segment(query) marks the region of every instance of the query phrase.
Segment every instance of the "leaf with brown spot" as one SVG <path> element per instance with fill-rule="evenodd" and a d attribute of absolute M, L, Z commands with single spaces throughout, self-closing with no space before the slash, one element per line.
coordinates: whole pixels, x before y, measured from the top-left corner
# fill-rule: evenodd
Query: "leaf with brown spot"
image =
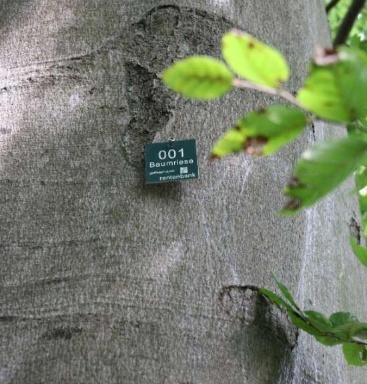
<path fill-rule="evenodd" d="M 267 137 L 261 136 L 253 136 L 255 137 L 250 137 L 246 139 L 243 146 L 245 153 L 249 154 L 250 155 L 259 156 L 263 155 L 263 149 L 266 144 L 268 141 Z"/>
<path fill-rule="evenodd" d="M 286 60 L 282 54 L 277 50 L 267 45 L 248 34 L 237 30 L 233 30 L 222 37 L 222 53 L 224 58 L 233 71 L 241 77 L 257 84 L 274 88 L 280 87 L 281 83 L 287 80 L 289 76 L 289 68 Z"/>
<path fill-rule="evenodd" d="M 367 115 L 367 56 L 364 52 L 354 49 L 346 48 L 342 48 L 335 52 L 324 52 L 315 58 L 315 62 L 311 67 L 310 73 L 304 85 L 298 92 L 297 99 L 302 107 L 310 111 L 319 117 L 333 121 L 342 122 L 352 122 Z"/>
<path fill-rule="evenodd" d="M 224 134 L 220 140 L 215 144 L 212 150 L 212 156 L 223 157 L 233 153 L 237 153 L 244 150 L 247 154 L 259 156 L 272 154 L 279 150 L 282 146 L 295 139 L 303 130 L 307 123 L 307 118 L 299 109 L 277 105 L 258 111 L 252 112 L 238 121 L 234 128 Z"/>

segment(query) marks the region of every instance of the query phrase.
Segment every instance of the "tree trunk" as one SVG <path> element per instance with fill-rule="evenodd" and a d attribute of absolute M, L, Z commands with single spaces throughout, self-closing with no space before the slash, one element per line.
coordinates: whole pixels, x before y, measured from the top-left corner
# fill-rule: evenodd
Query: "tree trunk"
<path fill-rule="evenodd" d="M 209 162 L 209 149 L 222 133 L 247 112 L 278 100 L 251 92 L 233 92 L 220 100 L 208 103 L 188 101 L 166 90 L 160 80 L 160 72 L 175 60 L 193 54 L 220 55 L 220 36 L 231 27 L 238 27 L 279 48 L 288 57 L 293 73 L 288 89 L 295 92 L 304 79 L 315 44 L 330 44 L 322 2 L 317 0 L 232 0 L 148 0 L 1 0 L 0 9 L 2 17 L 0 55 L 0 249 L 1 302 L 0 311 L 0 381 L 5 384 L 76 383 L 172 384 L 363 383 L 363 370 L 347 368 L 339 348 L 327 348 L 316 344 L 309 336 L 298 335 L 285 316 L 258 296 L 255 287 L 274 287 L 271 271 L 290 287 L 304 306 L 325 311 L 350 310 L 362 315 L 367 306 L 364 289 L 367 276 L 347 247 L 348 224 L 358 208 L 345 192 L 353 188 L 351 184 L 296 218 L 280 218 L 275 214 L 282 206 L 281 192 L 301 151 L 318 139 L 344 134 L 340 127 L 317 126 L 273 158 L 258 159 L 239 156 L 213 163 Z M 198 140 L 200 180 L 156 185 L 144 185 L 144 143 L 165 141 L 169 138 Z"/>

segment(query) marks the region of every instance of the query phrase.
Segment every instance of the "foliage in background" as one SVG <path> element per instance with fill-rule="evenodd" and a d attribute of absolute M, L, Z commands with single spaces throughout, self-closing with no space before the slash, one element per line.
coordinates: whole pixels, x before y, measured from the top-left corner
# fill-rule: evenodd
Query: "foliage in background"
<path fill-rule="evenodd" d="M 234 123 L 234 126 L 219 139 L 212 149 L 212 158 L 221 158 L 234 153 L 243 152 L 256 156 L 271 155 L 302 133 L 310 121 L 320 118 L 340 123 L 353 124 L 355 134 L 343 139 L 321 143 L 304 152 L 295 169 L 292 179 L 285 189 L 285 193 L 290 200 L 282 212 L 286 214 L 293 214 L 304 208 L 312 205 L 329 193 L 342 182 L 354 171 L 367 163 L 367 137 L 364 133 L 367 129 L 367 103 L 367 54 L 360 50 L 342 47 L 337 50 L 319 49 L 304 84 L 295 97 L 283 88 L 282 83 L 288 80 L 290 71 L 286 60 L 280 52 L 249 35 L 237 30 L 233 30 L 222 37 L 222 52 L 225 62 L 206 56 L 195 56 L 176 62 L 163 73 L 163 80 L 168 87 L 190 98 L 208 100 L 222 96 L 233 88 L 249 88 L 280 96 L 295 106 L 273 105 L 261 110 L 251 112 Z"/>
<path fill-rule="evenodd" d="M 290 198 L 283 210 L 283 214 L 293 214 L 314 204 L 334 189 L 350 175 L 355 173 L 363 221 L 364 234 L 367 234 L 367 103 L 367 45 L 365 41 L 365 25 L 357 23 L 354 28 L 354 34 L 349 40 L 349 46 L 339 46 L 335 49 L 318 49 L 304 84 L 295 96 L 282 87 L 288 79 L 290 72 L 287 61 L 280 52 L 246 33 L 234 30 L 224 35 L 222 41 L 222 52 L 225 62 L 206 56 L 193 56 L 175 63 L 163 73 L 163 80 L 169 88 L 189 98 L 208 100 L 223 96 L 233 88 L 252 89 L 281 97 L 294 106 L 272 105 L 260 110 L 251 112 L 240 119 L 213 146 L 211 155 L 214 159 L 241 152 L 256 156 L 265 156 L 275 153 L 302 133 L 308 124 L 318 119 L 347 124 L 349 133 L 346 138 L 318 143 L 303 153 L 284 192 Z M 286 310 L 293 323 L 299 328 L 312 335 L 321 343 L 328 346 L 342 345 L 345 358 L 349 365 L 364 366 L 367 362 L 367 323 L 362 323 L 353 315 L 347 312 L 336 312 L 328 318 L 319 312 L 301 310 L 286 287 L 276 280 L 284 298 L 266 289 L 259 291 L 272 302 Z M 355 239 L 350 239 L 350 244 L 355 254 L 363 265 L 367 266 L 367 248 L 362 247 Z M 337 5 L 330 13 L 332 29 L 339 22 L 341 9 L 346 3 L 341 0 L 332 0 Z M 354 0 L 351 7 L 357 3 L 363 7 L 365 0 Z M 365 18 L 364 9 L 360 18 Z"/>
<path fill-rule="evenodd" d="M 351 0 L 339 0 L 335 6 L 328 13 L 328 19 L 330 27 L 331 33 L 333 39 L 336 37 L 339 27 L 348 11 L 351 4 Z M 367 40 L 367 9 L 363 8 L 359 14 L 353 26 L 346 42 L 348 45 L 356 38 L 362 41 Z M 324 0 L 326 7 L 331 1 L 329 0 Z"/>
<path fill-rule="evenodd" d="M 346 42 L 350 47 L 360 49 L 367 53 L 367 7 L 364 7 L 358 15 L 353 26 Z M 356 188 L 358 192 L 358 196 L 361 215 L 361 221 L 363 233 L 365 238 L 367 237 L 367 161 L 365 164 L 361 164 L 355 173 Z M 351 0 L 339 0 L 333 8 L 328 13 L 328 19 L 332 36 L 334 39 L 338 31 L 340 25 L 351 4 Z M 360 137 L 367 137 L 367 129 L 363 132 L 352 124 L 348 124 L 348 131 L 350 135 L 356 135 Z M 325 5 L 333 3 L 329 0 L 325 0 Z"/>
<path fill-rule="evenodd" d="M 361 215 L 361 224 L 363 233 L 365 238 L 367 238 L 367 162 L 364 162 L 355 173 L 355 177 L 356 185 L 358 193 L 359 204 Z M 367 53 L 367 8 L 365 8 L 358 19 L 353 29 L 348 42 L 351 47 L 360 49 Z M 357 135 L 366 138 L 367 136 L 367 130 L 363 132 L 355 128 L 353 124 L 348 124 L 348 131 L 350 135 Z"/>
<path fill-rule="evenodd" d="M 329 16 L 331 29 L 334 36 L 333 41 L 334 46 L 337 46 L 349 43 L 352 36 L 358 36 L 360 40 L 365 40 L 364 28 L 366 0 L 330 0 L 326 6 L 326 11 Z"/>

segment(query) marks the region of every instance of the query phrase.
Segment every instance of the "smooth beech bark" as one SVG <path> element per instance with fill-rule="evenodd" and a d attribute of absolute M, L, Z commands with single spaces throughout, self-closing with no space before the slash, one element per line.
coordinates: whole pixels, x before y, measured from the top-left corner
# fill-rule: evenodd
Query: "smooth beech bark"
<path fill-rule="evenodd" d="M 211 145 L 240 117 L 254 109 L 278 102 L 275 97 L 248 91 L 236 91 L 212 103 L 189 101 L 165 89 L 160 79 L 162 71 L 175 60 L 194 54 L 220 55 L 220 36 L 232 27 L 239 28 L 280 49 L 290 62 L 293 76 L 285 88 L 294 93 L 304 80 L 315 45 L 331 45 L 323 4 L 317 0 L 165 0 L 1 0 L 0 7 L 0 381 L 5 384 L 78 383 L 168 384 L 363 383 L 366 370 L 347 368 L 339 347 L 327 348 L 295 330 L 283 313 L 268 304 L 256 294 L 256 287 L 274 288 L 271 271 L 292 290 L 303 307 L 324 311 L 350 310 L 366 319 L 366 274 L 348 247 L 348 225 L 359 209 L 348 193 L 353 187 L 351 182 L 313 208 L 291 219 L 276 216 L 284 203 L 282 191 L 302 150 L 317 140 L 345 134 L 343 128 L 317 124 L 276 156 L 267 158 L 233 157 L 212 163 L 209 158 Z M 155 185 L 144 184 L 144 144 L 167 139 L 197 139 L 201 179 Z"/>

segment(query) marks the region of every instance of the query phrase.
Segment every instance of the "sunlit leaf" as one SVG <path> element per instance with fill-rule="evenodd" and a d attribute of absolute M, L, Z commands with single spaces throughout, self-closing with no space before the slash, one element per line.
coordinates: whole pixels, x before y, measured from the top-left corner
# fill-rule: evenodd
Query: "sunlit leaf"
<path fill-rule="evenodd" d="M 341 140 L 322 142 L 307 150 L 303 154 L 295 169 L 293 180 L 286 188 L 285 194 L 291 198 L 283 212 L 289 214 L 296 212 L 300 209 L 311 205 L 323 197 L 346 179 L 351 172 L 366 158 L 367 142 L 367 138 L 350 137 Z"/>
<path fill-rule="evenodd" d="M 201 99 L 211 99 L 216 98 L 226 93 L 231 89 L 233 76 L 224 63 L 211 57 L 205 56 L 193 56 L 177 62 L 163 72 L 163 81 L 169 88 L 190 98 Z"/>
<path fill-rule="evenodd" d="M 253 112 L 238 121 L 235 127 L 223 135 L 221 139 L 215 144 L 212 150 L 212 157 L 216 158 L 220 158 L 230 154 L 243 151 L 252 155 L 269 155 L 275 153 L 283 146 L 296 138 L 304 129 L 307 123 L 307 118 L 301 111 L 295 108 L 276 105 L 263 110 Z"/>
<path fill-rule="evenodd" d="M 222 54 L 228 64 L 237 75 L 254 83 L 265 86 L 277 88 L 280 84 L 288 79 L 289 75 L 289 70 L 288 65 L 283 55 L 277 50 L 267 45 L 248 34 L 237 30 L 234 30 L 224 35 L 222 41 Z"/>
<path fill-rule="evenodd" d="M 320 117 L 336 121 L 346 122 L 350 120 L 349 114 L 349 110 L 344 101 L 340 96 L 338 91 L 338 87 L 336 83 L 336 77 L 333 72 L 329 68 L 313 65 L 311 69 L 311 73 L 304 86 L 299 92 L 297 98 L 301 105 L 315 114 Z"/>
<path fill-rule="evenodd" d="M 359 50 L 347 48 L 342 48 L 337 52 L 338 60 L 328 65 L 321 65 L 313 64 L 309 75 L 304 85 L 298 93 L 297 98 L 299 102 L 304 108 L 309 110 L 317 116 L 326 119 L 339 122 L 351 122 L 365 116 L 367 112 L 367 105 L 365 101 L 367 97 L 367 55 L 363 52 Z"/>
<path fill-rule="evenodd" d="M 243 149 L 243 145 L 245 140 L 244 135 L 240 131 L 235 129 L 231 129 L 223 135 L 213 147 L 211 153 L 211 159 L 221 158 L 229 155 L 235 153 L 241 152 Z"/>
<path fill-rule="evenodd" d="M 365 346 L 357 344 L 350 343 L 347 343 L 343 344 L 343 351 L 345 358 L 349 365 L 359 366 L 363 366 L 367 365 L 367 350 Z"/>
<path fill-rule="evenodd" d="M 357 240 L 355 238 L 351 237 L 349 240 L 350 244 L 355 255 L 357 256 L 361 263 L 367 267 L 367 248 L 364 247 L 358 244 Z"/>

